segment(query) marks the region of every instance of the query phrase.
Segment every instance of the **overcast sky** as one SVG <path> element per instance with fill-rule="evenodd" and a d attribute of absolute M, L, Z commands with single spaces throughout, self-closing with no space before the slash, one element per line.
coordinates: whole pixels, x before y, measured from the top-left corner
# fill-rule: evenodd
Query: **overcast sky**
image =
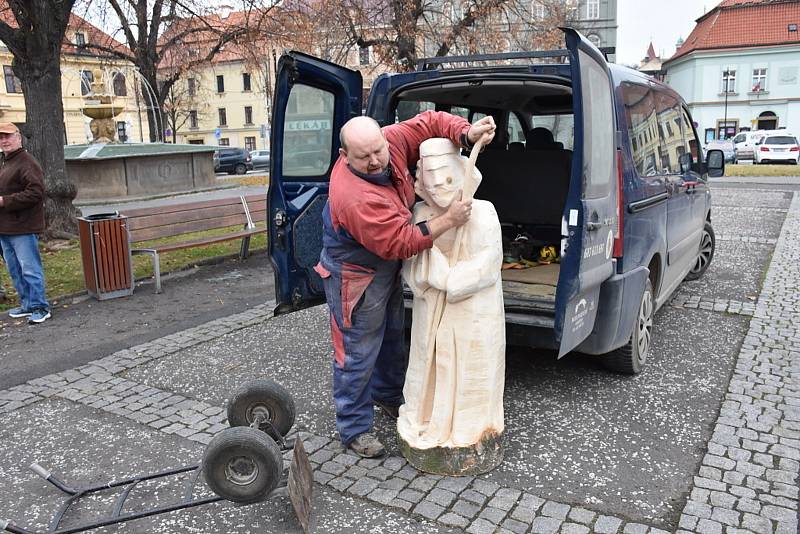
<path fill-rule="evenodd" d="M 651 39 L 657 55 L 667 58 L 671 57 L 675 51 L 675 44 L 679 37 L 685 40 L 695 25 L 694 21 L 706 11 L 718 4 L 722 0 L 618 0 L 618 25 L 616 62 L 624 64 L 636 64 L 644 58 Z"/>

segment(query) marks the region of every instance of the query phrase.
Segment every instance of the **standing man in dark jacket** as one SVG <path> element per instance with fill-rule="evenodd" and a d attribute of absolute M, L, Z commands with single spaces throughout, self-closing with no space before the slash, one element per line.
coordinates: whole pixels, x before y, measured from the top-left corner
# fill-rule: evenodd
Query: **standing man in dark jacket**
<path fill-rule="evenodd" d="M 446 213 L 418 224 L 412 224 L 411 209 L 415 200 L 414 179 L 409 170 L 419 159 L 419 145 L 428 138 L 445 137 L 468 148 L 485 134 L 487 142 L 494 137 L 495 125 L 492 117 L 486 117 L 471 125 L 466 119 L 443 112 L 429 111 L 403 122 L 382 128 L 370 117 L 356 117 L 346 123 L 340 133 L 340 156 L 332 170 L 328 202 L 323 211 L 323 249 L 316 270 L 322 278 L 331 315 L 331 332 L 334 349 L 333 382 L 337 429 L 343 444 L 362 457 L 376 457 L 385 454 L 385 448 L 373 432 L 373 406 L 377 406 L 396 418 L 402 395 L 408 356 L 403 339 L 404 315 L 400 270 L 402 261 L 432 246 L 433 240 L 449 229 L 462 225 L 470 218 L 471 200 L 455 200 Z"/>
<path fill-rule="evenodd" d="M 21 134 L 14 123 L 0 123 L 0 149 L 4 153 L 0 165 L 0 246 L 13 284 L 18 294 L 20 306 L 9 310 L 9 316 L 14 318 L 27 317 L 29 324 L 42 323 L 51 316 L 46 298 L 42 264 L 38 249 L 38 235 L 45 229 L 43 171 L 38 163 L 22 146 Z"/>

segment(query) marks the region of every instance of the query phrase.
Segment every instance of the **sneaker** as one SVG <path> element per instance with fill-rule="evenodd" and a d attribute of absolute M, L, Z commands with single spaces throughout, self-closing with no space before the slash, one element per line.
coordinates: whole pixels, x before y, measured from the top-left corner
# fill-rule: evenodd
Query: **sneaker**
<path fill-rule="evenodd" d="M 37 324 L 42 323 L 46 320 L 51 317 L 51 313 L 45 309 L 38 309 L 30 313 L 28 321 L 29 324 Z"/>
<path fill-rule="evenodd" d="M 21 307 L 16 307 L 9 310 L 8 313 L 9 317 L 14 318 L 18 318 L 27 317 L 32 315 L 32 311 L 26 310 Z"/>
<path fill-rule="evenodd" d="M 396 419 L 399 417 L 399 406 L 391 405 L 384 403 L 380 401 L 373 401 L 374 405 L 376 406 L 383 412 L 390 417 Z"/>
<path fill-rule="evenodd" d="M 373 433 L 363 433 L 356 437 L 348 446 L 352 450 L 359 456 L 366 458 L 374 458 L 383 456 L 386 452 L 385 448 L 383 445 Z"/>

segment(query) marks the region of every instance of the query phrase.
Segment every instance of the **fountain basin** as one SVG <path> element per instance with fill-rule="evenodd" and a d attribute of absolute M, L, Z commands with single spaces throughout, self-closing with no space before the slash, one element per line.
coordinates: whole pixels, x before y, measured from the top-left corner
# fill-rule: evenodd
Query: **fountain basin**
<path fill-rule="evenodd" d="M 65 146 L 66 171 L 77 187 L 76 201 L 108 200 L 123 200 L 158 195 L 191 192 L 212 188 L 217 185 L 213 165 L 213 152 L 219 147 L 207 145 L 192 145 L 161 143 L 137 144 L 86 144 Z"/>
<path fill-rule="evenodd" d="M 125 107 L 120 106 L 115 106 L 112 104 L 98 104 L 94 105 L 85 105 L 82 109 L 82 113 L 87 116 L 94 119 L 109 119 L 121 114 Z"/>

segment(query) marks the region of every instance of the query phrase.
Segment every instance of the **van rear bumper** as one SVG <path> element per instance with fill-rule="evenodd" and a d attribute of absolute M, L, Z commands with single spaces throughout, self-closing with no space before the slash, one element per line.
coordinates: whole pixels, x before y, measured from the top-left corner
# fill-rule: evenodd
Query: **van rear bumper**
<path fill-rule="evenodd" d="M 630 338 L 639 309 L 646 281 L 649 275 L 649 268 L 641 266 L 627 272 L 614 275 L 602 283 L 600 290 L 598 310 L 592 334 L 574 350 L 582 353 L 595 355 L 607 353 L 626 344 Z"/>

